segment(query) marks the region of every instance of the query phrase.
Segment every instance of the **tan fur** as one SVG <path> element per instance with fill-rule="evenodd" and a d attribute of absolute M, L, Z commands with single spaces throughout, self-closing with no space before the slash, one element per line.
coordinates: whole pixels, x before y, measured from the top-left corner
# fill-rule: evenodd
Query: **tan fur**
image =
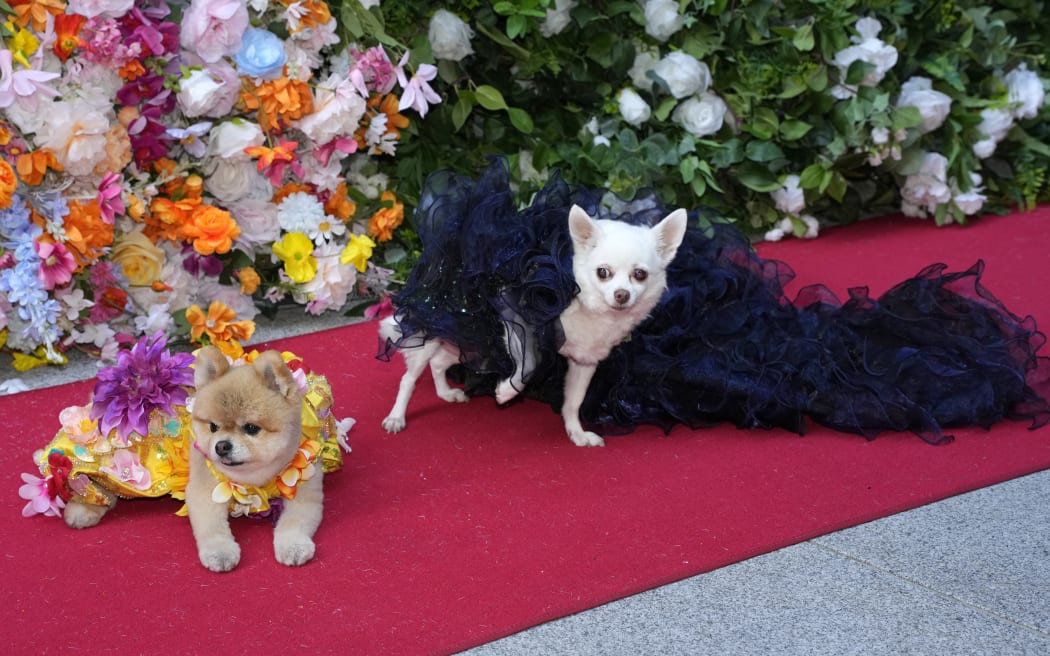
<path fill-rule="evenodd" d="M 186 492 L 187 508 L 201 563 L 212 571 L 222 572 L 232 570 L 240 560 L 240 549 L 230 530 L 227 504 L 212 501 L 212 492 L 218 482 L 206 466 L 205 453 L 217 470 L 234 481 L 248 485 L 264 485 L 275 478 L 291 461 L 297 450 L 301 436 L 301 398 L 292 374 L 276 351 L 266 351 L 250 365 L 231 368 L 219 350 L 209 346 L 198 351 L 195 379 L 197 391 L 193 406 L 193 427 L 199 448 L 191 449 L 189 481 Z M 312 559 L 315 549 L 313 536 L 321 521 L 323 503 L 322 472 L 319 466 L 313 477 L 300 485 L 295 498 L 284 502 L 284 509 L 275 529 L 274 545 L 276 560 L 288 566 L 302 565 Z"/>

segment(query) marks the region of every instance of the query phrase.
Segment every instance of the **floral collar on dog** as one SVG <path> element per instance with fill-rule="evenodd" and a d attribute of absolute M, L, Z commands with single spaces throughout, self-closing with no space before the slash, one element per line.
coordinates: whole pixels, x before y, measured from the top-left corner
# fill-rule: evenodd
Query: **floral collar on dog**
<path fill-rule="evenodd" d="M 229 503 L 231 516 L 253 515 L 262 514 L 270 511 L 270 500 L 275 498 L 294 499 L 299 485 L 312 478 L 316 471 L 314 463 L 321 450 L 322 445 L 319 439 L 304 435 L 297 452 L 292 461 L 274 480 L 263 486 L 245 485 L 232 480 L 217 469 L 210 459 L 206 459 L 208 469 L 218 482 L 212 492 L 212 500 L 217 503 Z M 201 450 L 195 440 L 194 448 Z"/>

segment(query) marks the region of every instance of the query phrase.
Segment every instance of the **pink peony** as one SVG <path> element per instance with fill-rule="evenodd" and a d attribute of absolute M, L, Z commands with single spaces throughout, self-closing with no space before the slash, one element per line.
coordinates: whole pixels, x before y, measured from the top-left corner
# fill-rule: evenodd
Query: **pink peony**
<path fill-rule="evenodd" d="M 180 37 L 181 45 L 188 50 L 195 53 L 206 63 L 215 63 L 225 56 L 232 56 L 240 50 L 242 43 L 242 37 L 249 26 L 249 19 L 246 3 L 236 0 L 194 0 L 183 16 Z"/>

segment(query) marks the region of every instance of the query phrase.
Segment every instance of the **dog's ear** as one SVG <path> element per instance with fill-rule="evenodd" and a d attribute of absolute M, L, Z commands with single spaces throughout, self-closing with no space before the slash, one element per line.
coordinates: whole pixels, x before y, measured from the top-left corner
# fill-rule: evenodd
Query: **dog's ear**
<path fill-rule="evenodd" d="M 200 349 L 196 356 L 194 375 L 195 387 L 199 389 L 208 383 L 222 376 L 229 370 L 230 366 L 226 357 L 217 347 L 210 345 Z"/>
<path fill-rule="evenodd" d="M 687 225 L 687 214 L 684 209 L 679 208 L 668 215 L 652 228 L 657 240 L 657 248 L 664 265 L 669 265 L 674 258 L 678 248 L 683 240 Z"/>
<path fill-rule="evenodd" d="M 275 391 L 283 397 L 290 400 L 297 398 L 299 393 L 298 386 L 295 381 L 292 373 L 285 363 L 279 352 L 275 350 L 268 350 L 257 357 L 253 363 L 253 367 L 261 377 L 267 387 Z"/>
<path fill-rule="evenodd" d="M 568 218 L 570 234 L 575 248 L 578 251 L 585 248 L 593 243 L 597 235 L 598 227 L 594 220 L 580 207 L 574 204 L 570 209 Z"/>

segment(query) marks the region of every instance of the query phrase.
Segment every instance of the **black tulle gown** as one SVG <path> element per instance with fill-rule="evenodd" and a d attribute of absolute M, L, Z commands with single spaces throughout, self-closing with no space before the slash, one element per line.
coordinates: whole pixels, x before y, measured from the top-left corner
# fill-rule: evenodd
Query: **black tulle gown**
<path fill-rule="evenodd" d="M 858 287 L 843 304 L 824 286 L 808 286 L 791 302 L 782 290 L 793 274 L 785 263 L 758 258 L 744 234 L 718 218 L 693 211 L 685 238 L 668 273 L 668 289 L 652 315 L 598 367 L 580 414 L 585 424 L 603 434 L 624 433 L 645 422 L 669 429 L 679 423 L 695 428 L 729 422 L 743 428 L 781 427 L 802 434 L 807 418 L 827 426 L 872 438 L 882 431 L 912 431 L 934 444 L 948 439 L 944 427 L 988 426 L 1004 418 L 1029 420 L 1035 428 L 1050 421 L 1050 359 L 1036 355 L 1045 340 L 1031 317 L 1017 318 L 981 285 L 982 261 L 965 271 L 949 272 L 935 263 L 874 300 Z M 539 355 L 534 369 L 526 373 L 526 394 L 560 408 L 565 362 L 557 353 L 560 338 L 559 317 L 577 291 L 571 268 L 572 247 L 567 224 L 568 207 L 577 203 L 592 216 L 651 226 L 668 212 L 652 197 L 628 202 L 597 191 L 571 186 L 555 175 L 527 207 L 519 208 L 504 161 L 496 160 L 477 180 L 442 171 L 429 177 L 415 218 L 425 251 L 393 304 L 405 339 L 381 345 L 380 357 L 389 357 L 395 347 L 411 348 L 422 339 L 442 338 L 462 349 L 462 378 L 470 394 L 486 394 L 515 370 L 504 343 L 505 325 L 527 338 Z"/>

